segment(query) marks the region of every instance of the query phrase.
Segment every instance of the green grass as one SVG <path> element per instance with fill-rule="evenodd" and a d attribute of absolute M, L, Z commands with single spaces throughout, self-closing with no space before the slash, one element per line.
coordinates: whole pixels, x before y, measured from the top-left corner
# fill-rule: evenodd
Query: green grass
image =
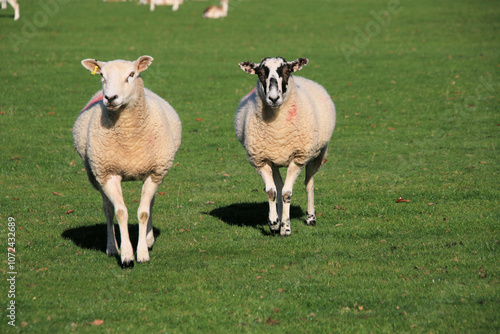
<path fill-rule="evenodd" d="M 8 243 L 8 217 L 16 220 L 16 327 L 8 326 L 8 257 L 2 261 L 0 332 L 36 332 L 261 333 L 357 333 L 384 332 L 483 333 L 500 331 L 499 263 L 498 259 L 500 182 L 498 153 L 500 70 L 500 8 L 496 1 L 401 1 L 389 23 L 379 27 L 371 13 L 387 10 L 391 1 L 284 1 L 231 1 L 229 17 L 221 20 L 202 20 L 201 13 L 210 2 L 188 1 L 176 12 L 160 6 L 152 14 L 147 7 L 128 2 L 52 0 L 44 10 L 38 1 L 21 1 L 21 19 L 14 23 L 12 9 L 0 12 L 0 228 L 4 250 Z M 149 263 L 122 271 L 116 259 L 105 256 L 106 232 L 100 196 L 87 181 L 82 162 L 73 148 L 71 128 L 78 114 L 101 83 L 79 64 L 85 58 L 132 60 L 146 53 L 156 59 L 143 76 L 145 85 L 172 103 L 183 121 L 183 141 L 175 164 L 158 192 L 154 210 L 156 240 Z M 292 237 L 271 237 L 266 226 L 267 200 L 262 180 L 246 161 L 245 152 L 234 136 L 233 119 L 240 98 L 253 88 L 256 79 L 240 71 L 237 62 L 279 55 L 289 60 L 307 56 L 311 62 L 298 74 L 320 82 L 329 92 L 337 105 L 337 125 L 329 150 L 328 162 L 316 176 L 317 227 L 305 226 L 306 197 L 302 176 L 296 184 L 292 204 Z M 135 248 L 137 237 L 136 212 L 140 195 L 140 183 L 125 183 L 123 192 L 129 209 L 131 238 Z M 364 45 L 358 31 L 372 36 Z M 395 203 L 400 196 L 411 202 Z"/>

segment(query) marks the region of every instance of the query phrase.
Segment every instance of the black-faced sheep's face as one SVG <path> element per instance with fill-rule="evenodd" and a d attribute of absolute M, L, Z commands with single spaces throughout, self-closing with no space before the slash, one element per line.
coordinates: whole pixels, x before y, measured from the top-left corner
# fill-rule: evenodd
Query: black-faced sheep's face
<path fill-rule="evenodd" d="M 151 63 L 154 58 L 147 56 L 143 56 L 134 61 L 115 60 L 108 62 L 102 62 L 95 60 L 87 59 L 82 62 L 83 66 L 92 71 L 101 75 L 103 94 L 103 103 L 109 110 L 114 111 L 120 110 L 122 107 L 126 107 L 129 103 L 138 97 L 136 93 L 138 78 L 141 72 L 145 70 Z"/>
<path fill-rule="evenodd" d="M 263 58 L 260 64 L 249 62 L 243 62 L 239 64 L 240 68 L 246 72 L 252 74 L 257 74 L 259 79 L 258 90 L 261 97 L 267 106 L 271 108 L 279 108 L 283 103 L 287 95 L 290 77 L 292 72 L 300 70 L 305 65 L 308 63 L 308 59 L 304 58 L 297 59 L 292 62 L 286 62 L 286 60 L 280 57 L 274 57 L 270 58 Z"/>

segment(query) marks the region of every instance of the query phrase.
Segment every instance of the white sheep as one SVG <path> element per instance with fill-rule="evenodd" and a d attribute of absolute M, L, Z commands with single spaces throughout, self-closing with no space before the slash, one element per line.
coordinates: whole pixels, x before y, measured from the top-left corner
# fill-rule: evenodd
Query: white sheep
<path fill-rule="evenodd" d="M 7 3 L 9 3 L 13 8 L 15 12 L 14 19 L 16 21 L 20 18 L 20 14 L 19 5 L 17 0 L 0 0 L 2 3 L 2 10 L 8 9 L 7 8 Z"/>
<path fill-rule="evenodd" d="M 213 6 L 213 5 L 206 8 L 202 16 L 205 18 L 211 18 L 218 19 L 216 18 L 226 17 L 228 12 L 228 4 L 229 0 L 221 0 L 221 5 L 219 6 Z"/>
<path fill-rule="evenodd" d="M 118 254 L 114 228 L 114 215 L 116 215 L 121 235 L 121 263 L 123 268 L 134 266 L 134 255 L 128 232 L 128 214 L 121 191 L 121 181 L 143 180 L 140 204 L 138 209 L 139 231 L 137 250 L 137 262 L 149 262 L 148 248 L 152 247 L 154 240 L 152 224 L 152 210 L 156 191 L 173 163 L 174 157 L 181 143 L 181 122 L 174 109 L 162 98 L 145 88 L 140 73 L 147 69 L 153 60 L 151 56 L 141 56 L 135 61 L 116 60 L 108 62 L 86 59 L 82 61 L 82 65 L 93 73 L 99 73 L 102 78 L 102 90 L 96 93 L 79 115 L 73 128 L 74 144 L 84 163 L 90 183 L 101 193 L 107 224 L 107 255 L 113 256 Z"/>
<path fill-rule="evenodd" d="M 172 10 L 176 12 L 179 8 L 179 4 L 183 4 L 183 0 L 140 0 L 140 4 L 150 4 L 150 11 L 154 11 L 155 9 L 155 5 L 172 5 Z"/>
<path fill-rule="evenodd" d="M 303 167 L 306 167 L 305 183 L 308 201 L 306 224 L 315 226 L 316 220 L 314 201 L 314 186 L 313 177 L 325 160 L 328 145 L 335 126 L 335 106 L 329 95 L 322 86 L 310 80 L 300 77 L 292 76 L 291 73 L 300 70 L 309 60 L 303 57 L 290 62 L 280 57 L 262 59 L 261 63 L 244 62 L 239 63 L 240 68 L 250 74 L 258 74 L 258 80 L 255 88 L 241 100 L 235 118 L 235 128 L 237 137 L 246 150 L 249 162 L 262 177 L 269 200 L 269 213 L 268 222 L 271 232 L 285 236 L 291 234 L 290 219 L 290 203 L 294 184 Z M 279 167 L 288 167 L 284 185 L 279 171 Z"/>

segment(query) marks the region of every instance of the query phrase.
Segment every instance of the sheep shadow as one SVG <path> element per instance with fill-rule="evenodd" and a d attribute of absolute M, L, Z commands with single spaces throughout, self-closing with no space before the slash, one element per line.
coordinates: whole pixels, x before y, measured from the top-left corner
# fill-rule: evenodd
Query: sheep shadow
<path fill-rule="evenodd" d="M 223 207 L 217 208 L 204 213 L 219 219 L 231 226 L 250 227 L 260 230 L 263 235 L 275 235 L 270 232 L 267 224 L 269 208 L 268 202 L 264 202 L 260 203 L 238 203 Z M 304 212 L 299 206 L 291 205 L 290 210 L 290 218 L 292 219 L 304 216 Z"/>
<path fill-rule="evenodd" d="M 106 253 L 107 241 L 107 223 L 99 223 L 88 226 L 83 226 L 75 228 L 71 228 L 64 230 L 61 236 L 65 239 L 69 239 L 78 247 L 90 250 L 95 250 Z M 138 224 L 128 224 L 129 237 L 135 252 L 138 240 Z M 121 241 L 119 227 L 115 222 L 115 232 L 118 248 Z M 153 232 L 155 240 L 161 235 L 161 231 L 153 226 Z M 119 255 L 117 258 L 120 263 Z"/>

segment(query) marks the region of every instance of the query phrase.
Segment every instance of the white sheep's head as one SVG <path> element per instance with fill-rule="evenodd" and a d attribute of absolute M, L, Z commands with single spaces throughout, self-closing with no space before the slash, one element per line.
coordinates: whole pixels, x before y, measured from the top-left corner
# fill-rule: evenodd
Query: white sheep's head
<path fill-rule="evenodd" d="M 291 62 L 287 62 L 284 58 L 279 57 L 263 58 L 260 63 L 246 62 L 239 63 L 239 67 L 244 71 L 250 74 L 257 74 L 259 79 L 258 84 L 258 92 L 265 104 L 271 108 L 278 108 L 281 106 L 287 95 L 289 81 L 291 73 L 299 70 L 308 63 L 308 58 L 299 58 Z"/>
<path fill-rule="evenodd" d="M 154 59 L 149 56 L 140 56 L 136 61 L 115 60 L 107 62 L 98 61 L 94 59 L 86 59 L 81 62 L 83 66 L 94 74 L 97 73 L 101 75 L 103 92 L 103 103 L 110 111 L 117 111 L 126 106 L 137 98 L 136 91 L 138 81 L 140 77 L 140 73 L 147 69 Z"/>

